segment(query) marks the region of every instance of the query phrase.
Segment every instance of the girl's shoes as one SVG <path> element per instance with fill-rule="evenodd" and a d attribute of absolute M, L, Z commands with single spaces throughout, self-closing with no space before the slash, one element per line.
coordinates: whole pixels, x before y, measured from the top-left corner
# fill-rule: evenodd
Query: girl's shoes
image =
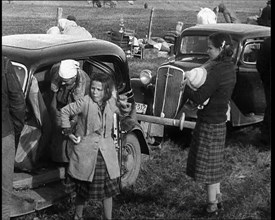
<path fill-rule="evenodd" d="M 223 211 L 224 209 L 223 203 L 222 200 L 222 194 L 220 193 L 216 195 L 217 202 L 217 206 L 219 210 Z"/>
<path fill-rule="evenodd" d="M 75 220 L 84 220 L 83 216 L 80 216 L 76 213 L 75 212 L 74 219 Z"/>
<path fill-rule="evenodd" d="M 218 215 L 219 209 L 217 205 L 217 200 L 214 202 L 208 203 L 208 204 L 205 211 L 207 215 L 212 216 Z"/>
<path fill-rule="evenodd" d="M 214 202 L 212 202 L 208 203 L 208 204 L 205 210 L 206 215 L 210 217 L 219 215 L 220 212 L 224 210 L 222 199 L 222 195 L 221 193 L 217 194 L 216 199 Z"/>

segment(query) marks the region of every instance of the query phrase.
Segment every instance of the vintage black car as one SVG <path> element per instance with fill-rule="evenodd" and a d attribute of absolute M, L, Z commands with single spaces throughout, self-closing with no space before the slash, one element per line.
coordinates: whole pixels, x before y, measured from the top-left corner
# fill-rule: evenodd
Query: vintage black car
<path fill-rule="evenodd" d="M 190 128 L 194 128 L 196 120 L 196 115 L 197 107 L 190 102 L 182 103 L 180 85 L 185 76 L 185 72 L 201 65 L 209 59 L 207 52 L 207 37 L 214 32 L 221 31 L 229 34 L 233 37 L 234 51 L 233 59 L 236 65 L 237 81 L 232 97 L 231 104 L 231 113 L 230 124 L 233 126 L 242 126 L 257 123 L 263 120 L 265 105 L 265 96 L 261 80 L 256 68 L 257 53 L 263 40 L 270 35 L 270 28 L 262 26 L 245 24 L 238 24 L 218 23 L 220 24 L 197 25 L 184 29 L 176 39 L 174 47 L 175 55 L 175 59 L 169 61 L 161 65 L 152 78 L 150 75 L 150 71 L 146 70 L 141 71 L 140 78 L 131 79 L 132 86 L 137 106 L 137 116 L 140 121 L 146 122 L 147 135 L 149 138 L 154 137 L 162 137 L 164 125 Z"/>
<path fill-rule="evenodd" d="M 124 120 L 118 120 L 114 135 L 120 161 L 121 173 L 121 187 L 123 188 L 133 184 L 136 180 L 140 169 L 141 158 L 141 154 L 149 154 L 148 146 L 145 140 L 143 131 L 140 125 L 135 118 L 135 108 L 132 89 L 130 82 L 128 63 L 124 52 L 121 48 L 111 42 L 95 39 L 80 39 L 75 37 L 63 35 L 31 34 L 25 34 L 21 35 L 2 36 L 2 55 L 6 56 L 10 58 L 22 87 L 26 99 L 28 114 L 28 118 L 33 118 L 32 123 L 26 119 L 26 125 L 34 127 L 41 130 L 41 136 L 37 148 L 42 147 L 47 152 L 51 143 L 51 121 L 48 113 L 50 102 L 49 98 L 51 79 L 51 67 L 62 60 L 67 59 L 73 59 L 79 61 L 83 69 L 86 73 L 97 72 L 111 75 L 114 79 L 118 93 L 127 95 L 128 101 L 133 103 L 132 115 Z M 15 155 L 22 158 L 16 163 L 20 169 L 16 169 L 14 173 L 14 183 L 13 181 L 14 193 L 20 199 L 11 203 L 13 204 L 11 216 L 17 216 L 45 208 L 52 205 L 56 201 L 66 196 L 61 181 L 64 177 L 64 167 L 57 167 L 49 161 L 43 161 L 43 166 L 36 167 L 29 164 L 35 155 L 36 149 L 30 149 L 25 145 L 30 143 L 21 143 L 21 155 Z M 30 89 L 32 82 L 38 82 L 38 90 L 30 98 Z M 38 113 L 33 111 L 33 101 L 37 101 Z M 36 81 L 32 81 L 35 77 Z"/>

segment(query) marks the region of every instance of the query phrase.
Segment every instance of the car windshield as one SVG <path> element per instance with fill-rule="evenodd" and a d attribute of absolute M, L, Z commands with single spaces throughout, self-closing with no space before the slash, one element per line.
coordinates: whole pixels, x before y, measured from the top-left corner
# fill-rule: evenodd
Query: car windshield
<path fill-rule="evenodd" d="M 207 46 L 208 36 L 185 36 L 182 38 L 181 45 L 181 53 L 184 54 L 190 54 L 194 53 L 207 54 L 207 50 L 208 44 Z"/>
<path fill-rule="evenodd" d="M 180 50 L 181 54 L 203 54 L 207 55 L 208 43 L 208 36 L 183 36 L 181 43 L 181 47 Z M 233 58 L 235 54 L 236 53 L 237 43 L 234 39 L 233 41 L 234 53 Z"/>

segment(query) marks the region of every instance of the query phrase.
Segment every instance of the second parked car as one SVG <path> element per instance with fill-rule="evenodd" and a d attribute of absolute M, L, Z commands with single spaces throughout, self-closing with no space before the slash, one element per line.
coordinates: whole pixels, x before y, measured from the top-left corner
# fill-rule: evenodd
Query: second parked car
<path fill-rule="evenodd" d="M 230 34 L 233 40 L 234 49 L 233 60 L 235 64 L 237 76 L 237 82 L 232 97 L 230 105 L 231 109 L 231 115 L 230 122 L 232 126 L 243 126 L 257 123 L 263 120 L 265 105 L 265 96 L 260 76 L 256 68 L 257 53 L 263 40 L 270 35 L 270 28 L 262 26 L 245 24 L 240 24 L 218 23 L 220 24 L 197 25 L 184 29 L 180 35 L 176 38 L 174 47 L 175 55 L 175 59 L 165 63 L 160 66 L 152 78 L 147 70 L 141 72 L 140 78 L 133 78 L 131 82 L 137 104 L 138 119 L 145 122 L 149 122 L 147 134 L 158 137 L 163 137 L 163 126 L 167 125 L 172 126 L 178 126 L 181 128 L 194 128 L 197 116 L 196 115 L 197 107 L 190 102 L 183 102 L 181 98 L 183 93 L 180 88 L 180 84 L 185 78 L 185 72 L 201 65 L 209 59 L 207 52 L 207 44 L 208 36 L 215 32 L 224 32 Z"/>

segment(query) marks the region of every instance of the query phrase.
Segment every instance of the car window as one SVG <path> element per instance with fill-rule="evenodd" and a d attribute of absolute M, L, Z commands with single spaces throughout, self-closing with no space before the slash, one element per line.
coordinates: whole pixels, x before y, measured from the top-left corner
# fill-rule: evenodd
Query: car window
<path fill-rule="evenodd" d="M 23 91 L 25 90 L 27 79 L 27 69 L 23 64 L 15 62 L 12 61 L 12 66 L 13 64 L 14 69 L 19 81 Z"/>
<path fill-rule="evenodd" d="M 245 44 L 242 55 L 242 60 L 244 63 L 251 64 L 256 64 L 257 56 L 258 56 L 258 52 L 260 48 L 260 42 L 250 41 L 249 40 L 247 44 Z"/>
<path fill-rule="evenodd" d="M 88 61 L 84 61 L 83 65 L 83 69 L 90 77 L 92 73 L 102 73 L 105 71 L 103 70 L 97 66 L 87 60 Z M 105 62 L 101 62 L 106 65 L 112 69 L 114 72 L 114 67 L 113 63 Z"/>
<path fill-rule="evenodd" d="M 89 60 L 84 61 L 83 65 L 83 69 L 91 78 L 91 74 L 94 73 L 106 73 L 111 76 L 114 77 L 114 82 L 115 80 L 116 87 L 119 91 L 123 89 L 125 85 L 123 78 L 122 80 L 122 75 L 120 67 L 114 62 L 111 61 L 114 61 L 110 58 L 109 60 L 108 57 L 95 57 L 97 58 L 92 58 Z"/>

